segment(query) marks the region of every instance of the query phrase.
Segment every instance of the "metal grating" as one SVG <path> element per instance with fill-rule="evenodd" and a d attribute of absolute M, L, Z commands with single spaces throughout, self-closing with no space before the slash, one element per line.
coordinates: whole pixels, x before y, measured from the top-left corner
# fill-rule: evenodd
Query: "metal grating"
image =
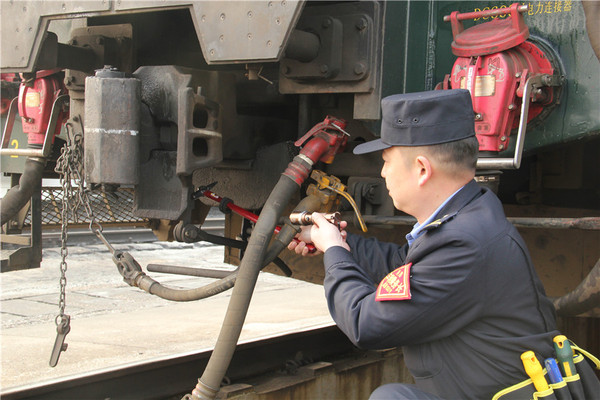
<path fill-rule="evenodd" d="M 120 188 L 113 192 L 96 191 L 88 192 L 88 197 L 90 201 L 93 214 L 97 222 L 101 224 L 113 223 L 118 224 L 141 224 L 145 223 L 146 219 L 138 217 L 133 214 L 134 194 L 132 189 L 128 188 Z M 61 213 L 63 200 L 62 195 L 63 193 L 62 188 L 42 188 L 41 198 L 42 206 L 42 225 L 60 225 L 62 222 Z M 78 225 L 89 224 L 90 222 L 84 207 L 80 205 L 76 207 L 75 199 L 69 199 L 69 225 Z M 31 215 L 29 212 L 24 223 L 25 226 L 31 226 Z"/>

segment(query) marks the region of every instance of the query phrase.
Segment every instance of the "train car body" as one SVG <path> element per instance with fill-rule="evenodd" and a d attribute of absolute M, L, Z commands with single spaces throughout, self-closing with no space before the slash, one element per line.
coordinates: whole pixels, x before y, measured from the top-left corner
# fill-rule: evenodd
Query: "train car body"
<path fill-rule="evenodd" d="M 31 148 L 41 147 L 49 135 L 60 143 L 70 133 L 84 137 L 82 166 L 87 184 L 95 190 L 111 191 L 120 186 L 134 188 L 134 214 L 147 219 L 161 240 L 190 240 L 189 225 L 201 226 L 209 207 L 217 203 L 201 195 L 209 189 L 232 204 L 256 214 L 268 206 L 268 199 L 281 174 L 300 151 L 293 144 L 329 115 L 346 122 L 342 130 L 347 137 L 333 160 L 318 159 L 314 167 L 339 184 L 352 200 L 321 196 L 320 211 L 338 210 L 360 230 L 351 202 L 360 212 L 371 234 L 401 242 L 414 221 L 395 212 L 379 173 L 382 162 L 378 156 L 354 156 L 353 146 L 379 136 L 381 98 L 392 94 L 461 87 L 471 90 L 481 151 L 477 180 L 495 188 L 506 209 L 528 243 L 535 264 L 550 297 L 562 297 L 576 288 L 600 260 L 600 79 L 598 7 L 594 2 L 566 1 L 528 1 L 516 5 L 495 1 L 198 1 L 0 1 L 2 24 L 1 73 L 19 73 L 23 81 L 19 112 Z M 565 314 L 560 327 L 578 343 L 598 353 L 598 301 L 580 312 Z M 70 127 L 61 133 L 33 125 L 42 106 L 40 100 L 50 95 L 50 104 L 63 94 L 69 94 L 68 115 L 52 117 Z M 320 283 L 324 277 L 320 258 L 302 259 L 285 251 L 279 255 L 297 278 Z M 256 225 L 235 214 L 227 214 L 226 236 L 246 240 Z M 303 183 L 284 210 L 290 212 L 315 189 Z M 244 253 L 230 246 L 225 249 L 225 260 L 238 265 Z M 29 155 L 5 151 L 11 143 L 4 133 L 2 157 Z M 9 97 L 3 82 L 3 105 Z M 507 7 L 510 11 L 500 16 L 496 10 Z M 278 272 L 272 263 L 266 269 Z"/>

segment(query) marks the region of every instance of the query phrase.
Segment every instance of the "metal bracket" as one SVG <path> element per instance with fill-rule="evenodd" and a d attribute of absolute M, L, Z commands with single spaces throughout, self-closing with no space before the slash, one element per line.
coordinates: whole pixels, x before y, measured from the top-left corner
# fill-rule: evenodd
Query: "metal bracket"
<path fill-rule="evenodd" d="M 69 95 L 65 95 L 58 96 L 53 104 L 50 117 L 43 144 L 42 149 L 13 149 L 8 147 L 10 141 L 16 113 L 18 108 L 16 105 L 18 97 L 14 98 L 10 104 L 8 116 L 2 137 L 2 146 L 0 150 L 0 155 L 10 155 L 47 158 L 49 156 L 52 149 L 52 141 L 58 120 L 58 117 L 63 107 L 69 100 Z"/>
<path fill-rule="evenodd" d="M 524 86 L 522 100 L 520 117 L 514 155 L 512 158 L 479 158 L 477 162 L 477 169 L 518 169 L 521 163 L 524 146 L 526 129 L 528 120 L 528 114 L 532 96 L 535 90 L 544 86 L 560 86 L 563 81 L 562 77 L 545 74 L 540 74 L 528 78 Z"/>

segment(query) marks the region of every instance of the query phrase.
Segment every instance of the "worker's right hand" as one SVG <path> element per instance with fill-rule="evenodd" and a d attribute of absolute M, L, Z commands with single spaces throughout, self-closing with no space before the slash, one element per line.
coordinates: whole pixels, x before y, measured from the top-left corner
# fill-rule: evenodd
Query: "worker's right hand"
<path fill-rule="evenodd" d="M 313 243 L 319 252 L 318 254 L 323 253 L 329 248 L 335 246 L 340 246 L 345 248 L 350 251 L 349 247 L 345 240 L 346 236 L 345 229 L 347 225 L 347 221 L 341 221 L 339 228 L 335 225 L 331 223 L 320 213 L 313 213 L 313 225 L 302 227 L 300 233 L 297 237 L 301 243 L 292 242 L 288 247 L 290 250 L 294 250 L 297 254 L 306 255 L 310 254 L 306 247 L 306 243 Z"/>

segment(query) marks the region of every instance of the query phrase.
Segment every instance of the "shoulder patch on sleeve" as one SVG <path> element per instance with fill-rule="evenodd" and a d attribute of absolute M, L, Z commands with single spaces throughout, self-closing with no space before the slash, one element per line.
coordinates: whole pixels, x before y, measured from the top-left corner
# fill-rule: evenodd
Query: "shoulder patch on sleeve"
<path fill-rule="evenodd" d="M 380 283 L 376 292 L 375 301 L 403 300 L 407 300 L 411 298 L 410 287 L 410 268 L 413 263 L 408 263 L 396 269 L 388 274 Z"/>

